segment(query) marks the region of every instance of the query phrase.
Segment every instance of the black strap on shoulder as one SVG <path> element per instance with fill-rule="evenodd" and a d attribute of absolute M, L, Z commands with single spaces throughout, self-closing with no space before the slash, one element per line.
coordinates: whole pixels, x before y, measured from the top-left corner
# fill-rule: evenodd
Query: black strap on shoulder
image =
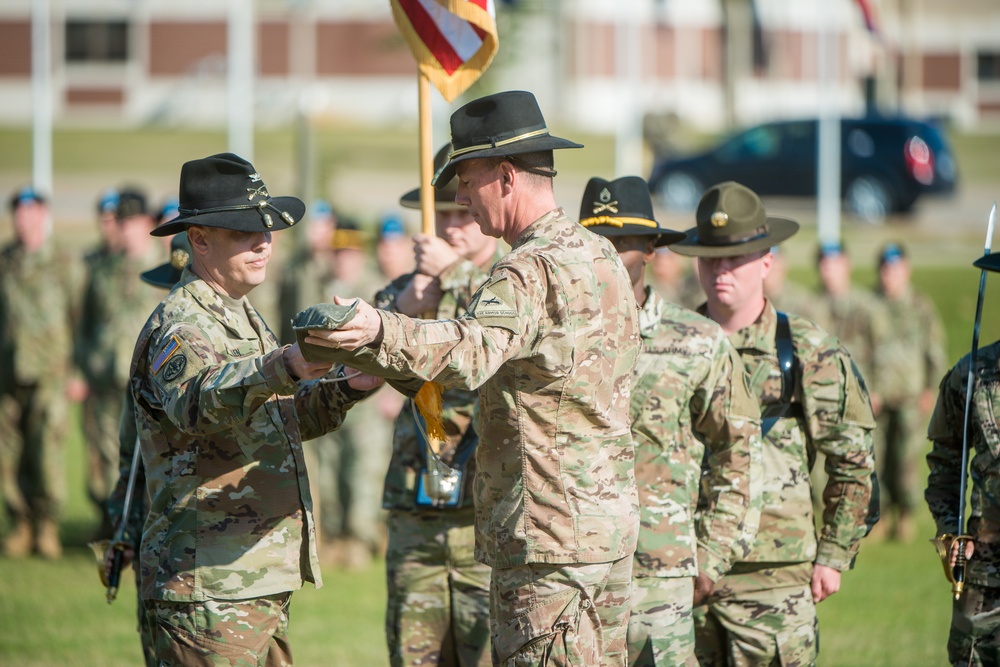
<path fill-rule="evenodd" d="M 762 413 L 762 436 L 766 436 L 771 429 L 793 406 L 792 402 L 795 386 L 795 379 L 799 373 L 798 363 L 795 355 L 787 313 L 777 311 L 777 324 L 775 341 L 779 367 L 782 380 L 782 387 L 779 401 L 766 406 Z"/>

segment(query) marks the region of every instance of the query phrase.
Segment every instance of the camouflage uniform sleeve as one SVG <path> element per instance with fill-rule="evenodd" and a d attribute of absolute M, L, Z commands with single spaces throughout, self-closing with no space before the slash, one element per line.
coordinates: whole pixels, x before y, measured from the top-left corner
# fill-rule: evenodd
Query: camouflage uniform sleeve
<path fill-rule="evenodd" d="M 964 417 L 965 392 L 963 388 L 968 372 L 969 357 L 965 357 L 942 379 L 936 404 L 929 423 L 928 436 L 933 445 L 926 459 L 930 470 L 924 497 L 936 524 L 937 535 L 957 533 L 958 517 L 957 512 L 962 472 L 961 464 L 962 452 L 962 425 Z"/>
<path fill-rule="evenodd" d="M 759 404 L 749 389 L 745 368 L 736 350 L 725 335 L 721 333 L 710 373 L 692 401 L 692 429 L 705 444 L 705 475 L 702 480 L 703 506 L 696 525 L 698 570 L 717 582 L 730 568 L 731 562 L 745 558 L 753 545 L 760 519 L 761 492 L 758 484 L 751 484 L 754 472 L 759 478 L 762 473 Z"/>
<path fill-rule="evenodd" d="M 869 398 L 859 371 L 847 351 L 830 335 L 803 361 L 802 376 L 804 404 L 811 445 L 826 455 L 826 469 L 828 480 L 822 496 L 823 514 L 816 563 L 840 570 L 848 569 L 868 528 L 866 521 L 872 492 L 872 473 L 874 469 L 873 432 L 875 425 Z"/>
<path fill-rule="evenodd" d="M 348 410 L 356 403 L 375 392 L 359 391 L 351 388 L 344 379 L 344 367 L 340 366 L 336 372 L 319 379 L 301 382 L 295 396 L 295 404 L 302 440 L 308 440 L 319 437 L 340 427 Z"/>
<path fill-rule="evenodd" d="M 459 319 L 434 321 L 414 319 L 384 311 L 378 311 L 383 323 L 384 337 L 378 349 L 362 348 L 355 353 L 348 363 L 354 368 L 392 379 L 416 378 L 426 381 L 436 381 L 447 387 L 477 389 L 490 378 L 503 363 L 517 354 L 530 341 L 535 338 L 546 292 L 544 272 L 520 265 L 516 267 L 509 266 L 496 270 L 474 296 L 467 316 Z"/>
<path fill-rule="evenodd" d="M 211 434 L 245 421 L 275 394 L 283 396 L 293 395 L 299 388 L 287 371 L 282 358 L 283 348 L 276 349 L 262 356 L 245 356 L 241 358 L 218 360 L 227 352 L 218 350 L 199 328 L 188 324 L 181 324 L 164 333 L 150 348 L 147 367 L 153 394 L 171 422 L 182 432 L 193 435 Z M 255 355 L 256 350 L 247 354 Z"/>
<path fill-rule="evenodd" d="M 135 422 L 134 405 L 131 391 L 126 388 L 123 407 L 119 425 L 119 476 L 115 486 L 108 498 L 106 504 L 111 522 L 116 528 L 121 521 L 128 484 L 137 443 L 137 431 Z M 136 473 L 129 517 L 123 541 L 137 548 L 140 541 L 146 514 L 144 469 L 140 458 Z"/>

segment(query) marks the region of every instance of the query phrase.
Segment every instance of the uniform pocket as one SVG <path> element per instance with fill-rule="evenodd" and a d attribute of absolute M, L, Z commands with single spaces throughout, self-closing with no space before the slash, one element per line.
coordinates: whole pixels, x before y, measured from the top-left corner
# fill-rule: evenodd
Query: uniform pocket
<path fill-rule="evenodd" d="M 565 652 L 567 665 L 583 665 L 583 656 L 577 645 L 576 636 L 580 620 L 580 593 L 576 590 L 569 590 L 552 597 L 540 605 L 513 619 L 498 631 L 493 644 L 493 650 L 496 663 L 509 667 L 545 664 L 551 655 Z"/>

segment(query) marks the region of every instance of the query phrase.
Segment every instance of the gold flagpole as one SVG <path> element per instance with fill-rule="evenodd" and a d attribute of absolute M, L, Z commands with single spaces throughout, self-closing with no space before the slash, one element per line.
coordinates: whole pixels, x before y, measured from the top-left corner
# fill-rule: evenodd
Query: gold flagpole
<path fill-rule="evenodd" d="M 430 82 L 426 75 L 418 69 L 419 138 L 420 180 L 420 196 L 422 220 L 422 233 L 426 235 L 435 235 L 434 212 L 434 195 L 431 183 L 433 175 L 433 164 L 432 127 L 430 93 Z"/>

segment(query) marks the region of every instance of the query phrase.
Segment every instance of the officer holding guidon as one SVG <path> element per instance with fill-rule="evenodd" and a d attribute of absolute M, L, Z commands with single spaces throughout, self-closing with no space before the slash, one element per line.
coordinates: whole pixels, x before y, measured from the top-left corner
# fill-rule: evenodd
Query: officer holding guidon
<path fill-rule="evenodd" d="M 495 265 L 463 317 L 452 320 L 416 320 L 356 302 L 357 314 L 338 329 L 314 326 L 305 342 L 343 353 L 351 365 L 393 378 L 420 378 L 451 387 L 479 390 L 475 528 L 477 559 L 493 567 L 489 604 L 494 664 L 553 664 L 624 665 L 631 565 L 639 526 L 628 406 L 632 373 L 639 350 L 637 310 L 630 280 L 612 244 L 576 224 L 554 203 L 552 150 L 580 145 L 551 135 L 532 94 L 514 90 L 477 99 L 458 109 L 451 117 L 453 152 L 434 180 L 438 188 L 458 177 L 456 202 L 466 206 L 485 234 L 505 239 L 513 249 Z"/>
<path fill-rule="evenodd" d="M 271 197 L 259 173 L 243 158 L 226 153 L 184 163 L 180 180 L 180 216 L 153 230 L 157 237 L 187 231 L 193 258 L 176 285 L 145 323 L 132 358 L 131 388 L 149 503 L 139 554 L 143 597 L 157 661 L 162 665 L 213 664 L 291 664 L 287 631 L 290 594 L 308 580 L 321 585 L 311 501 L 301 442 L 338 427 L 346 410 L 381 382 L 369 376 L 351 376 L 346 384 L 327 374 L 331 364 L 306 362 L 297 345 L 281 347 L 245 296 L 265 279 L 272 234 L 299 222 L 305 206 L 295 197 Z"/>
<path fill-rule="evenodd" d="M 757 195 L 743 185 L 729 181 L 707 189 L 696 211 L 697 225 L 672 250 L 697 258 L 700 279 L 708 301 L 698 310 L 719 323 L 743 358 L 750 380 L 750 387 L 761 403 L 763 443 L 763 499 L 759 531 L 749 555 L 741 559 L 717 583 L 705 606 L 696 610 L 696 650 L 700 665 L 814 665 L 818 651 L 818 631 L 815 605 L 839 590 L 842 570 L 849 569 L 870 526 L 869 509 L 873 488 L 873 440 L 874 419 L 864 383 L 850 356 L 837 339 L 812 322 L 797 315 L 779 313 L 764 295 L 763 284 L 773 262 L 770 249 L 798 232 L 797 222 L 767 215 Z M 809 471 L 818 451 L 825 454 L 828 479 L 823 489 L 811 487 Z M 823 498 L 822 528 L 816 536 L 812 497 Z"/>
<path fill-rule="evenodd" d="M 475 561 L 474 502 L 475 456 L 479 438 L 472 420 L 479 404 L 475 390 L 452 387 L 442 393 L 442 422 L 447 436 L 439 451 L 428 452 L 427 428 L 407 401 L 395 422 L 392 456 L 386 475 L 382 505 L 389 510 L 386 564 L 389 597 L 386 619 L 386 634 L 392 666 L 434 664 L 466 667 L 491 665 L 489 643 L 489 603 L 490 567 Z M 431 314 L 436 320 L 466 316 L 473 295 L 488 278 L 490 268 L 500 258 L 496 239 L 483 234 L 466 207 L 455 203 L 457 183 L 454 179 L 445 187 L 434 191 L 435 235 L 415 236 L 416 270 L 395 279 L 377 294 L 373 304 L 380 309 L 417 317 Z M 431 497 L 423 482 L 430 456 L 437 456 L 460 476 L 448 498 Z M 419 208 L 419 189 L 406 193 L 399 201 L 403 207 Z M 453 146 L 447 144 L 435 155 L 435 170 L 443 167 Z"/>
<path fill-rule="evenodd" d="M 692 613 L 693 601 L 702 599 L 728 570 L 732 561 L 746 557 L 752 546 L 760 514 L 759 478 L 761 471 L 760 410 L 748 387 L 743 362 L 720 326 L 708 318 L 670 302 L 645 283 L 646 266 L 653 261 L 658 248 L 685 238 L 684 234 L 660 227 L 653 217 L 648 185 L 640 177 L 625 177 L 610 181 L 592 177 L 586 187 L 581 205 L 580 223 L 613 242 L 631 278 L 637 303 L 643 348 L 633 377 L 631 413 L 641 523 L 634 563 L 628 636 L 630 665 L 670 667 L 694 663 L 695 640 Z"/>

